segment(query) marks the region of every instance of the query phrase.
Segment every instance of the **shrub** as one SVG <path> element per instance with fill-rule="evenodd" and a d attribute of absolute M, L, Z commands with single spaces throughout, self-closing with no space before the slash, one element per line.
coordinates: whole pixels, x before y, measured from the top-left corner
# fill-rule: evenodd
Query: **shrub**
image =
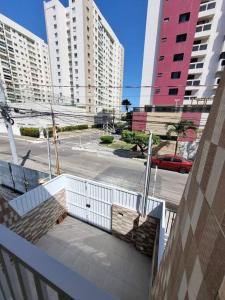
<path fill-rule="evenodd" d="M 72 125 L 61 127 L 60 130 L 62 132 L 70 131 L 79 130 L 88 129 L 88 125 L 86 124 L 83 124 L 79 125 Z"/>
<path fill-rule="evenodd" d="M 148 134 L 142 132 L 138 132 L 126 130 L 123 130 L 121 136 L 123 141 L 127 142 L 128 143 L 137 145 L 140 149 L 143 156 L 144 156 L 144 151 L 146 151 L 148 146 L 149 136 Z M 156 135 L 153 134 L 152 139 L 152 144 L 155 145 L 159 144 L 160 142 L 160 137 Z"/>
<path fill-rule="evenodd" d="M 109 135 L 105 135 L 100 137 L 102 143 L 107 144 L 111 144 L 113 142 L 114 138 L 113 136 Z"/>
<path fill-rule="evenodd" d="M 77 125 L 77 129 L 79 130 L 88 129 L 88 125 L 86 124 L 82 124 L 84 125 Z"/>
<path fill-rule="evenodd" d="M 94 124 L 90 127 L 95 128 L 102 128 L 103 126 L 103 124 Z"/>
<path fill-rule="evenodd" d="M 24 136 L 28 136 L 38 138 L 40 137 L 40 133 L 38 128 L 28 127 L 21 127 L 20 130 L 21 135 Z"/>

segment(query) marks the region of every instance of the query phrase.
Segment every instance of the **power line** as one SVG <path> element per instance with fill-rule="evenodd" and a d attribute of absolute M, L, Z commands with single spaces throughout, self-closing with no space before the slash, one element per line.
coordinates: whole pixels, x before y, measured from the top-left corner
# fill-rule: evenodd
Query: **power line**
<path fill-rule="evenodd" d="M 127 85 L 117 86 L 105 85 L 107 86 L 99 85 L 55 85 L 37 84 L 33 85 L 20 83 L 14 83 L 10 84 L 7 84 L 7 86 L 14 86 L 15 84 L 17 85 L 31 87 L 34 89 L 37 87 L 59 88 L 85 88 L 92 89 L 90 88 L 105 89 L 131 89 L 150 88 L 160 88 L 167 87 L 171 88 L 182 87 L 190 87 L 192 86 L 182 85 Z M 218 84 L 207 85 L 205 84 L 200 84 L 196 86 L 193 87 L 218 87 Z"/>

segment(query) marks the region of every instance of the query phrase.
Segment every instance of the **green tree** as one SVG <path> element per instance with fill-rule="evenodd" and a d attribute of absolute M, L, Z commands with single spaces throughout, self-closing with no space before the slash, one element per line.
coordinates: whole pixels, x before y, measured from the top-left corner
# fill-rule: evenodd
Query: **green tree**
<path fill-rule="evenodd" d="M 144 152 L 147 150 L 149 138 L 149 135 L 142 132 L 128 131 L 130 130 L 124 130 L 121 135 L 122 139 L 123 140 L 128 143 L 136 145 L 140 148 L 143 158 L 144 156 Z M 156 145 L 160 143 L 160 139 L 159 136 L 153 134 L 153 145 Z"/>
<path fill-rule="evenodd" d="M 177 154 L 178 143 L 178 139 L 181 137 L 185 137 L 186 135 L 187 130 L 191 130 L 190 129 L 196 132 L 197 131 L 197 127 L 195 125 L 193 121 L 189 120 L 181 120 L 180 122 L 176 123 L 170 123 L 166 124 L 167 134 L 169 136 L 170 136 L 174 133 L 176 137 L 175 155 Z"/>
<path fill-rule="evenodd" d="M 125 106 L 126 111 L 128 114 L 129 106 L 131 106 L 131 103 L 128 99 L 124 99 L 123 101 L 122 99 L 122 105 Z"/>

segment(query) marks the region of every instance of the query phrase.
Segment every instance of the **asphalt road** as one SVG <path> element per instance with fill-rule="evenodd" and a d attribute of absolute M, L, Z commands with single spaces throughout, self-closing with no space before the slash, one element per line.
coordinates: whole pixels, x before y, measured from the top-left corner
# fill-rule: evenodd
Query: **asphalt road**
<path fill-rule="evenodd" d="M 94 149 L 97 144 L 98 138 L 101 133 L 93 131 L 89 132 L 85 132 L 72 134 L 63 136 L 59 145 L 58 144 L 61 172 L 68 173 L 82 177 L 120 186 L 124 188 L 139 192 L 143 192 L 144 184 L 144 178 L 145 170 L 144 161 L 122 157 L 109 153 L 99 151 L 73 150 L 86 145 L 90 146 Z M 46 141 L 23 140 L 25 139 L 18 137 L 16 140 L 17 152 L 22 165 L 42 171 L 48 172 L 48 162 Z M 155 189 L 155 196 L 162 198 L 173 204 L 179 204 L 188 175 L 164 170 L 158 170 L 156 178 Z M 10 161 L 11 155 L 7 137 L 0 136 L 0 159 Z M 151 179 L 151 186 L 149 194 L 152 195 L 155 172 L 153 168 Z M 52 161 L 54 170 L 54 163 L 55 159 L 53 146 L 51 146 Z"/>

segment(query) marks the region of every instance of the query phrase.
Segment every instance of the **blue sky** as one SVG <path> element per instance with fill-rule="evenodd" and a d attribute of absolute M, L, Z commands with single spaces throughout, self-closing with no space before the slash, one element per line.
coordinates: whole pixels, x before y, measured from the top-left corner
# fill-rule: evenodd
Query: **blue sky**
<path fill-rule="evenodd" d="M 145 27 L 147 8 L 147 0 L 95 0 L 97 5 L 125 48 L 125 58 L 124 81 L 124 85 L 141 85 L 141 78 L 143 55 L 144 41 Z M 45 23 L 43 9 L 43 0 L 0 0 L 0 12 L 17 22 L 45 40 L 46 40 Z M 134 106 L 139 106 L 139 89 L 124 89 L 123 94 L 123 98 L 128 98 Z M 69 0 L 60 0 L 66 6 Z"/>

